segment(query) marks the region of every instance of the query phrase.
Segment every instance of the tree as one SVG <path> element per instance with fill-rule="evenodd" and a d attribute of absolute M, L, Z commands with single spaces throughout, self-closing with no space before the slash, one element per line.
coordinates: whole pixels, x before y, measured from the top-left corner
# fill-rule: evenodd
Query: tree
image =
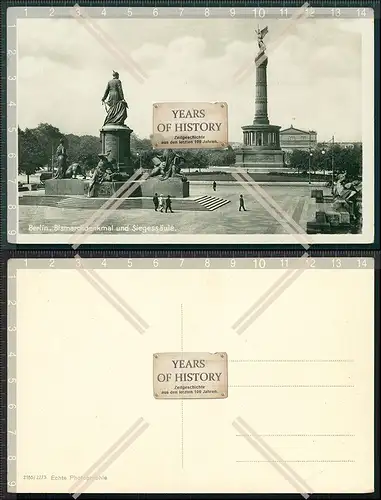
<path fill-rule="evenodd" d="M 289 164 L 290 168 L 297 170 L 298 174 L 303 171 L 308 170 L 309 164 L 309 151 L 294 149 L 296 150 L 293 150 L 289 157 Z"/>
<path fill-rule="evenodd" d="M 207 167 L 209 164 L 209 158 L 205 150 L 199 149 L 192 149 L 194 150 L 188 149 L 190 150 L 179 150 L 178 153 L 183 157 L 185 162 L 185 166 L 189 168 L 195 168 L 199 169 Z"/>
<path fill-rule="evenodd" d="M 44 153 L 44 165 L 51 163 L 52 156 L 53 156 L 61 138 L 63 137 L 63 135 L 58 128 L 51 125 L 47 123 L 41 123 L 34 129 L 32 129 L 38 139 L 40 144 L 43 149 Z"/>
<path fill-rule="evenodd" d="M 156 151 L 152 149 L 153 150 L 148 150 L 137 152 L 134 154 L 132 154 L 133 159 L 135 168 L 152 169 L 153 165 L 152 160 L 154 156 L 160 155 L 163 153 L 160 151 Z"/>
<path fill-rule="evenodd" d="M 74 134 L 69 134 L 65 135 L 67 150 L 67 154 L 68 156 L 67 160 L 69 165 L 74 162 L 78 162 L 79 160 L 80 142 L 81 138 L 78 136 Z"/>
<path fill-rule="evenodd" d="M 153 167 L 152 158 L 159 153 L 154 151 L 152 144 L 150 139 L 140 139 L 134 132 L 131 135 L 130 149 L 131 147 L 131 155 L 133 160 L 134 168 L 140 168 L 149 169 Z"/>
<path fill-rule="evenodd" d="M 131 140 L 130 144 L 131 146 L 131 150 L 134 154 L 139 153 L 139 154 L 145 151 L 149 151 L 153 150 L 152 144 L 150 139 L 140 139 L 135 133 L 131 133 Z"/>
<path fill-rule="evenodd" d="M 234 150 L 231 145 L 228 145 L 227 149 L 224 151 L 225 155 L 225 165 L 234 165 L 235 163 L 236 158 L 236 154 Z"/>
<path fill-rule="evenodd" d="M 27 181 L 29 184 L 29 176 L 36 172 L 40 168 L 45 164 L 45 152 L 34 129 L 26 129 L 23 132 L 19 127 L 18 132 L 18 161 L 19 173 L 27 174 Z"/>
<path fill-rule="evenodd" d="M 290 167 L 295 169 L 299 172 L 304 171 L 308 171 L 310 165 L 313 172 L 317 170 L 328 171 L 332 171 L 332 166 L 335 173 L 346 171 L 351 178 L 356 178 L 361 177 L 362 169 L 362 145 L 355 145 L 352 147 L 347 147 L 340 144 L 328 144 L 320 143 L 311 152 L 311 157 L 309 151 L 301 150 L 293 150 L 290 156 Z"/>
<path fill-rule="evenodd" d="M 362 145 L 355 145 L 352 147 L 344 147 L 340 145 L 335 145 L 331 152 L 331 156 L 333 153 L 333 166 L 335 172 L 340 172 L 347 171 L 347 178 L 357 178 L 361 177 L 362 173 Z"/>
<path fill-rule="evenodd" d="M 68 160 L 69 164 L 75 162 L 80 162 L 89 167 L 93 167 L 97 164 L 99 160 L 98 155 L 101 151 L 101 142 L 99 137 L 89 135 L 79 136 L 73 135 L 71 134 L 66 136 L 68 143 Z"/>

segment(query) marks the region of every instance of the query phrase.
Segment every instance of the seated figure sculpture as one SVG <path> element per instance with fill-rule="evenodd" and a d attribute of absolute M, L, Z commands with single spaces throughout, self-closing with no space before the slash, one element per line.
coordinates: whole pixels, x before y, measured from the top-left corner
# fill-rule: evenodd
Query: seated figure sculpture
<path fill-rule="evenodd" d="M 77 163 L 72 163 L 67 169 L 64 175 L 64 178 L 72 179 L 71 178 L 75 179 L 79 176 L 86 178 L 86 172 L 84 166 L 79 162 Z"/>
<path fill-rule="evenodd" d="M 185 161 L 185 159 L 170 149 L 166 150 L 162 156 L 157 156 L 153 158 L 154 167 L 150 173 L 149 177 L 158 177 L 162 181 L 175 177 L 180 177 L 183 181 L 187 181 L 185 177 L 181 172 L 181 164 Z"/>
<path fill-rule="evenodd" d="M 96 196 L 96 190 L 98 186 L 104 182 L 107 178 L 108 172 L 106 171 L 111 169 L 111 162 L 107 159 L 107 155 L 103 154 L 99 154 L 98 156 L 100 159 L 97 166 L 94 171 L 92 177 L 91 181 L 89 185 L 88 193 L 88 197 L 92 197 Z"/>

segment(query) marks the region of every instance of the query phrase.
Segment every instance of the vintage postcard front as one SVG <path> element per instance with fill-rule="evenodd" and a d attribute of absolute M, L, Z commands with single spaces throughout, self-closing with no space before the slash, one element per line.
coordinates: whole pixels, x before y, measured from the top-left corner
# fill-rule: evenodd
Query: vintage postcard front
<path fill-rule="evenodd" d="M 152 141 L 154 148 L 195 149 L 206 148 L 210 149 L 221 148 L 226 148 L 228 145 L 228 117 L 227 104 L 222 102 L 212 103 L 183 103 L 155 103 L 153 106 L 153 130 Z"/>
<path fill-rule="evenodd" d="M 205 399 L 226 398 L 228 390 L 227 361 L 227 353 L 157 353 L 153 355 L 154 394 L 155 398 L 162 399 Z"/>
<path fill-rule="evenodd" d="M 206 267 L 203 259 L 76 259 L 11 260 L 9 266 L 8 319 L 8 491 L 23 493 L 164 493 L 302 493 L 362 493 L 373 491 L 374 451 L 374 272 L 372 259 L 307 259 L 308 269 L 303 259 L 234 259 L 209 259 Z"/>
<path fill-rule="evenodd" d="M 7 8 L 8 76 L 7 80 L 8 240 L 15 243 L 118 244 L 296 244 L 332 244 L 373 243 L 374 233 L 374 10 L 353 8 L 340 9 L 312 8 L 305 4 L 299 8 L 165 7 L 26 7 Z"/>

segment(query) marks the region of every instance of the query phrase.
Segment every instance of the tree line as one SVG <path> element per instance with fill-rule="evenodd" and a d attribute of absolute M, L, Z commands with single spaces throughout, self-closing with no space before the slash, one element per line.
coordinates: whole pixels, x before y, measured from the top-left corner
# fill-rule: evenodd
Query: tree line
<path fill-rule="evenodd" d="M 98 155 L 101 151 L 100 137 L 89 135 L 64 134 L 56 127 L 47 123 L 41 123 L 35 128 L 18 129 L 18 155 L 19 173 L 30 175 L 43 168 L 51 168 L 55 160 L 55 152 L 61 138 L 66 138 L 68 146 L 68 163 L 81 162 L 90 170 L 94 168 L 98 162 Z M 360 177 L 362 168 L 362 145 L 355 145 L 352 149 L 339 144 L 320 144 L 311 152 L 303 150 L 295 150 L 291 153 L 286 153 L 287 167 L 301 175 L 311 172 L 331 170 L 333 157 L 335 171 L 340 172 L 346 170 L 350 176 Z M 178 150 L 185 161 L 185 167 L 200 169 L 210 166 L 224 166 L 235 165 L 235 151 L 229 146 L 225 149 L 192 149 Z M 136 168 L 141 167 L 147 169 L 152 168 L 152 158 L 159 153 L 153 149 L 150 139 L 139 138 L 135 133 L 131 133 L 131 155 Z"/>
<path fill-rule="evenodd" d="M 294 150 L 288 155 L 287 162 L 290 168 L 300 174 L 308 174 L 308 170 L 313 173 L 317 171 L 332 171 L 332 167 L 336 173 L 346 171 L 349 177 L 358 178 L 362 176 L 362 146 L 359 144 L 354 144 L 352 148 L 339 144 L 331 144 L 319 143 L 317 147 L 310 151 L 302 150 Z"/>
<path fill-rule="evenodd" d="M 79 162 L 83 163 L 89 170 L 95 167 L 99 160 L 98 155 L 101 151 L 100 137 L 89 135 L 64 134 L 56 127 L 47 123 L 41 123 L 35 128 L 18 129 L 18 155 L 19 173 L 30 175 L 41 169 L 50 169 L 55 162 L 55 152 L 61 138 L 65 138 L 67 143 L 68 163 Z M 199 149 L 181 150 L 181 154 L 184 158 L 186 165 L 195 168 L 204 168 L 210 165 L 229 165 L 234 164 L 235 154 L 230 145 L 228 148 L 219 150 L 205 150 Z M 131 154 L 135 167 L 152 168 L 152 158 L 159 153 L 154 149 L 149 139 L 142 139 L 132 132 L 131 137 Z"/>

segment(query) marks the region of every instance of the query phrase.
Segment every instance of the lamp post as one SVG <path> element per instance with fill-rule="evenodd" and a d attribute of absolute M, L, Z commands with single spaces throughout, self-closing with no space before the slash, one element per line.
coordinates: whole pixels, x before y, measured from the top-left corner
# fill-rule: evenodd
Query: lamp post
<path fill-rule="evenodd" d="M 309 157 L 308 170 L 308 174 L 309 184 L 311 184 L 311 159 L 312 155 L 311 148 L 311 133 L 309 133 Z"/>
<path fill-rule="evenodd" d="M 54 175 L 54 144 L 52 141 L 51 146 L 51 166 L 52 178 Z"/>
<path fill-rule="evenodd" d="M 326 150 L 324 148 L 321 151 L 322 156 L 323 154 L 323 175 L 325 178 L 325 160 L 324 162 L 325 158 Z"/>
<path fill-rule="evenodd" d="M 139 168 L 141 171 L 142 165 L 142 158 L 139 152 L 136 153 L 139 159 Z"/>
<path fill-rule="evenodd" d="M 335 139 L 333 134 L 331 141 L 328 141 L 332 143 L 331 148 L 331 178 L 332 190 L 333 192 L 334 180 L 334 169 L 335 165 L 334 158 L 334 149 Z M 325 155 L 326 154 L 326 150 L 323 146 L 322 152 L 321 150 L 322 155 Z M 324 175 L 325 173 L 325 167 L 324 169 Z"/>
<path fill-rule="evenodd" d="M 310 148 L 309 153 L 309 159 L 308 170 L 308 174 L 309 184 L 311 184 L 311 159 L 313 155 Z"/>
<path fill-rule="evenodd" d="M 334 169 L 335 165 L 334 156 L 334 151 L 335 139 L 333 134 L 331 141 L 328 142 L 331 142 L 331 179 L 332 187 L 333 189 L 334 179 Z M 320 152 L 324 155 L 326 154 L 326 150 L 324 149 Z M 325 171 L 324 172 L 325 174 Z"/>

